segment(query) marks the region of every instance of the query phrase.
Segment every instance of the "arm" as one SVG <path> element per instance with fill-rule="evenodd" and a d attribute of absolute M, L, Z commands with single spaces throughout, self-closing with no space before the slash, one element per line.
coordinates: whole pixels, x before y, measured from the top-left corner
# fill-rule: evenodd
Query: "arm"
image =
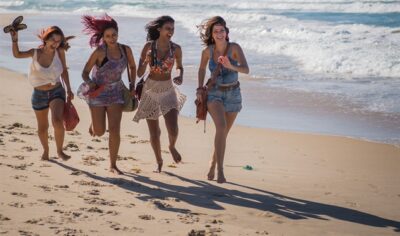
<path fill-rule="evenodd" d="M 206 73 L 207 62 L 208 62 L 210 58 L 209 51 L 208 47 L 202 51 L 202 52 L 200 64 L 198 72 L 198 88 L 202 87 L 204 84 L 204 80 Z"/>
<path fill-rule="evenodd" d="M 12 48 L 13 56 L 16 58 L 24 58 L 33 57 L 34 53 L 34 49 L 31 49 L 27 51 L 21 51 L 19 50 L 18 41 L 18 32 L 12 31 L 10 33 L 12 41 Z"/>
<path fill-rule="evenodd" d="M 183 80 L 183 73 L 184 71 L 182 63 L 182 50 L 180 46 L 178 45 L 176 45 L 177 49 L 176 47 L 175 51 L 176 65 L 176 69 L 180 71 L 178 76 L 173 79 L 174 82 L 179 85 L 182 84 Z"/>
<path fill-rule="evenodd" d="M 89 76 L 90 72 L 95 64 L 96 64 L 98 57 L 99 59 L 99 53 L 100 55 L 99 49 L 96 49 L 91 55 L 89 59 L 85 65 L 85 66 L 82 72 L 82 79 L 86 82 L 90 84 L 88 85 L 92 88 L 94 88 L 96 86 L 92 80 L 91 80 Z"/>
<path fill-rule="evenodd" d="M 151 42 L 147 42 L 143 48 L 141 54 L 141 56 L 139 62 L 139 66 L 137 72 L 138 77 L 141 77 L 145 72 L 147 66 L 151 59 L 150 58 L 151 56 L 147 54 L 149 49 L 151 45 Z"/>
<path fill-rule="evenodd" d="M 231 44 L 232 48 L 232 55 L 234 59 L 238 61 L 238 66 L 235 66 L 231 64 L 229 60 L 226 56 L 222 58 L 220 62 L 221 62 L 224 67 L 238 72 L 248 74 L 249 72 L 249 68 L 245 57 L 243 52 L 241 48 L 238 44 L 234 43 Z"/>
<path fill-rule="evenodd" d="M 74 94 L 72 92 L 70 84 L 68 69 L 66 62 L 65 50 L 63 49 L 57 49 L 63 66 L 63 73 L 62 71 L 61 77 L 66 87 L 67 97 L 68 101 L 70 101 L 74 98 Z"/>
<path fill-rule="evenodd" d="M 128 64 L 129 68 L 130 75 L 129 76 L 130 79 L 129 84 L 130 90 L 134 90 L 135 86 L 136 76 L 136 65 L 132 51 L 130 47 L 124 45 L 125 49 L 126 48 Z"/>

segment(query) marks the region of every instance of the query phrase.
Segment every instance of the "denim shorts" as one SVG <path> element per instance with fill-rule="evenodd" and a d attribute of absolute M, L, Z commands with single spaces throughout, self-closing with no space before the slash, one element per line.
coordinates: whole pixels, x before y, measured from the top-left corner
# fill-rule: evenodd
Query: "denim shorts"
<path fill-rule="evenodd" d="M 41 110 L 46 109 L 48 108 L 51 101 L 55 99 L 62 99 L 65 103 L 66 97 L 66 93 L 64 88 L 60 85 L 52 89 L 44 91 L 45 90 L 40 90 L 34 89 L 31 99 L 32 107 L 35 110 Z"/>
<path fill-rule="evenodd" d="M 220 90 L 215 87 L 214 87 L 208 91 L 208 103 L 216 101 L 218 101 L 222 103 L 225 109 L 225 112 L 240 112 L 242 108 L 242 99 L 240 87 L 231 90 L 223 91 Z"/>

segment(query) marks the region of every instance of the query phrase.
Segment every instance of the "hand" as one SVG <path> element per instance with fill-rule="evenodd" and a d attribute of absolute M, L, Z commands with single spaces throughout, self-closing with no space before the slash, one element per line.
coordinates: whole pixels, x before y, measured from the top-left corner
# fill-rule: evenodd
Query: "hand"
<path fill-rule="evenodd" d="M 70 90 L 68 90 L 67 93 L 67 101 L 70 102 L 72 102 L 70 101 L 74 99 L 74 95 L 72 91 Z"/>
<path fill-rule="evenodd" d="M 173 77 L 173 82 L 178 85 L 181 85 L 183 81 L 183 77 L 182 76 L 178 76 L 174 78 Z"/>
<path fill-rule="evenodd" d="M 226 56 L 222 56 L 218 57 L 218 63 L 222 64 L 225 68 L 230 69 L 234 68 L 233 67 L 228 57 Z"/>
<path fill-rule="evenodd" d="M 10 32 L 11 38 L 13 42 L 18 41 L 18 33 L 16 31 L 12 30 Z"/>
<path fill-rule="evenodd" d="M 93 81 L 89 79 L 90 80 L 85 81 L 88 85 L 89 86 L 89 90 L 92 90 L 97 88 L 97 84 L 93 82 Z"/>

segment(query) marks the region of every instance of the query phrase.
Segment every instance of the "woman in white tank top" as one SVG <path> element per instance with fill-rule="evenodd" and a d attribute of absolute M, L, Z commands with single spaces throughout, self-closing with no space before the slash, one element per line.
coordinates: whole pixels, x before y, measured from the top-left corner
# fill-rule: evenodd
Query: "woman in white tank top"
<path fill-rule="evenodd" d="M 56 26 L 52 26 L 42 31 L 39 37 L 42 41 L 42 45 L 39 48 L 31 49 L 27 51 L 20 51 L 18 44 L 18 32 L 12 31 L 10 32 L 12 40 L 12 51 L 15 58 L 25 58 L 32 57 L 28 78 L 34 89 L 32 96 L 32 108 L 34 109 L 38 125 L 38 135 L 43 148 L 42 160 L 49 160 L 48 129 L 48 114 L 50 109 L 51 112 L 58 157 L 67 161 L 70 157 L 63 152 L 63 146 L 65 130 L 63 124 L 63 118 L 64 106 L 66 99 L 66 93 L 69 102 L 73 98 L 73 94 L 71 90 L 65 57 L 65 52 L 68 48 L 67 40 L 72 37 L 66 38 L 60 28 Z M 60 76 L 65 84 L 65 90 L 61 83 Z"/>

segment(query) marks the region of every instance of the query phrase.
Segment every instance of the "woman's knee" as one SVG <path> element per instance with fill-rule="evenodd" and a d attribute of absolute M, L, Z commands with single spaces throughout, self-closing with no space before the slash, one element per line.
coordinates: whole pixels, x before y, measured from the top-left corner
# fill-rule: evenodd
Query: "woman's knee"
<path fill-rule="evenodd" d="M 53 116 L 52 119 L 52 124 L 55 129 L 59 129 L 63 128 L 63 118 L 60 116 Z"/>
<path fill-rule="evenodd" d="M 43 133 L 48 132 L 49 124 L 47 123 L 45 124 L 39 124 L 38 127 L 38 132 L 39 134 Z"/>
<path fill-rule="evenodd" d="M 116 135 L 120 134 L 120 126 L 118 125 L 110 125 L 108 128 L 108 133 L 109 131 L 110 135 Z"/>

